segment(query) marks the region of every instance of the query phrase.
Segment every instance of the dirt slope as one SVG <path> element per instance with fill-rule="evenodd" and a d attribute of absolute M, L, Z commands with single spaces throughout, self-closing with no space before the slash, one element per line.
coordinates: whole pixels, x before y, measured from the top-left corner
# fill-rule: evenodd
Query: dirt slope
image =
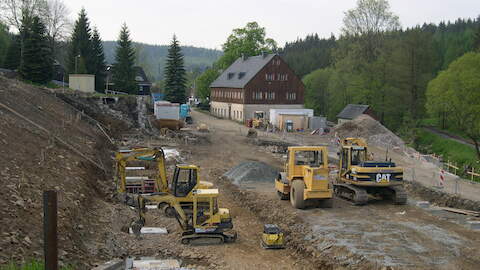
<path fill-rule="evenodd" d="M 111 147 L 98 129 L 90 124 L 76 111 L 69 105 L 63 102 L 47 90 L 0 77 L 0 172 L 0 184 L 3 190 L 0 200 L 0 210 L 2 234 L 0 238 L 0 265 L 12 260 L 17 261 L 42 256 L 42 214 L 42 190 L 58 190 L 59 222 L 59 236 L 60 260 L 78 264 L 81 269 L 87 259 L 96 256 L 102 256 L 103 251 L 89 245 L 92 240 L 98 237 L 98 231 L 92 219 L 95 215 L 90 206 L 104 200 L 112 190 L 110 152 Z M 77 149 L 84 157 L 71 149 Z M 34 126 L 29 120 L 42 127 Z"/>

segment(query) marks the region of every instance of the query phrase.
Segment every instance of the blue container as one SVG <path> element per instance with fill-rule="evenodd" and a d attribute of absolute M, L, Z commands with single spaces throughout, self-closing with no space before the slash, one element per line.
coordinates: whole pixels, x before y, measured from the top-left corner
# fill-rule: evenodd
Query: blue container
<path fill-rule="evenodd" d="M 181 104 L 180 107 L 180 117 L 184 119 L 190 116 L 190 106 L 187 104 Z"/>

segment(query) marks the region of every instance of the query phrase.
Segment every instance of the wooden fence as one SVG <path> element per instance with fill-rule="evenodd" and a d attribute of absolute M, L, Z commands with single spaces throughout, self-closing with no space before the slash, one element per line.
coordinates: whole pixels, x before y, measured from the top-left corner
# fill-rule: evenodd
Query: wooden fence
<path fill-rule="evenodd" d="M 472 167 L 471 171 L 467 172 L 467 175 L 468 173 L 471 177 L 471 180 L 474 181 L 474 177 L 480 177 L 480 173 L 476 172 L 478 173 L 475 173 L 475 168 Z"/>
<path fill-rule="evenodd" d="M 453 173 L 458 176 L 457 172 L 461 169 L 460 168 L 456 162 L 452 162 L 448 160 L 447 161 L 447 162 L 443 164 L 444 166 L 444 170 L 445 168 L 448 172 Z M 472 167 L 464 173 L 470 175 L 470 179 L 471 181 L 475 181 L 476 178 L 474 177 L 479 177 L 480 179 L 480 171 L 478 168 L 476 171 L 474 167 Z"/>

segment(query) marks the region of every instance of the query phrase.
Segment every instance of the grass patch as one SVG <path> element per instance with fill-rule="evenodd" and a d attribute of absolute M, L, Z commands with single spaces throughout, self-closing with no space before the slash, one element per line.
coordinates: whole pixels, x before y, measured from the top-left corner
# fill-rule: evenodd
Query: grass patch
<path fill-rule="evenodd" d="M 463 175 L 463 166 L 467 165 L 475 167 L 476 171 L 480 171 L 480 164 L 478 158 L 477 158 L 475 149 L 471 147 L 452 140 L 446 139 L 420 128 L 416 132 L 417 135 L 414 141 L 414 147 L 421 152 L 429 154 L 434 153 L 443 157 L 445 161 L 449 160 L 456 163 L 460 165 L 461 171 L 463 177 L 467 177 L 467 175 Z"/>
<path fill-rule="evenodd" d="M 21 265 L 18 265 L 12 262 L 7 265 L 1 266 L 0 265 L 0 270 L 45 270 L 44 263 L 36 260 L 32 260 L 28 262 Z M 65 267 L 61 267 L 58 269 L 63 270 L 74 270 L 75 268 L 71 266 L 67 266 Z"/>

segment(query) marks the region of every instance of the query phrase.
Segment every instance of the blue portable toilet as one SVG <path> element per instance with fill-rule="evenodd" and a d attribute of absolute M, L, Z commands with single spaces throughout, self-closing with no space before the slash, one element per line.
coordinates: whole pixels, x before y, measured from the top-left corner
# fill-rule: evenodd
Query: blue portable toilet
<path fill-rule="evenodd" d="M 181 104 L 180 107 L 180 116 L 183 120 L 184 119 L 187 124 L 191 124 L 192 122 L 192 120 L 190 114 L 190 106 L 187 104 Z"/>
<path fill-rule="evenodd" d="M 188 104 L 181 104 L 180 107 L 180 117 L 184 119 L 188 117 L 189 115 L 190 117 L 190 108 Z"/>

